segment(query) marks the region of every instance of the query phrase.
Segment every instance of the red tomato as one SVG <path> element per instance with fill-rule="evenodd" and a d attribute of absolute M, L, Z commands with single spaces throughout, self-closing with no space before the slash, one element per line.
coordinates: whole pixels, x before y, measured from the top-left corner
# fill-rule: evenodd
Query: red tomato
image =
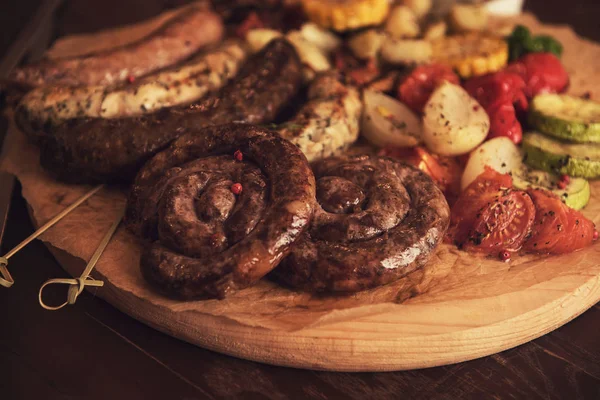
<path fill-rule="evenodd" d="M 457 159 L 449 157 L 443 157 L 432 154 L 422 147 L 418 146 L 413 148 L 392 148 L 384 149 L 378 154 L 396 158 L 416 167 L 429 175 L 446 195 L 455 196 L 460 192 L 460 179 L 462 175 L 462 168 Z"/>
<path fill-rule="evenodd" d="M 519 74 L 513 72 L 502 71 L 495 73 L 481 76 L 469 79 L 464 84 L 465 90 L 473 97 L 487 110 L 502 104 L 516 104 L 522 110 L 526 110 L 528 106 L 527 100 L 523 92 L 525 88 L 525 82 Z"/>
<path fill-rule="evenodd" d="M 537 209 L 531 236 L 525 244 L 524 249 L 529 251 L 552 254 L 559 254 L 568 253 L 588 246 L 594 241 L 595 225 L 579 212 L 568 207 L 554 193 L 539 189 L 527 190 Z"/>
<path fill-rule="evenodd" d="M 490 129 L 488 138 L 491 138 L 501 136 L 505 136 L 512 140 L 515 144 L 519 144 L 522 140 L 522 128 L 520 123 L 517 118 L 515 107 L 510 103 L 505 103 L 487 110 L 490 118 Z"/>
<path fill-rule="evenodd" d="M 553 53 L 529 53 L 507 67 L 507 70 L 519 74 L 524 80 L 526 85 L 525 90 L 525 94 L 530 98 L 541 93 L 555 93 L 564 91 L 567 87 L 569 83 L 569 76 L 558 58 Z"/>
<path fill-rule="evenodd" d="M 520 110 L 527 110 L 528 103 L 524 93 L 525 83 L 521 76 L 512 72 L 501 71 L 496 73 L 473 78 L 464 83 L 465 90 L 479 102 L 484 107 L 490 118 L 490 125 L 489 138 L 496 137 L 505 136 L 510 138 L 514 143 L 519 144 L 522 139 L 522 129 L 516 115 L 515 103 Z"/>
<path fill-rule="evenodd" d="M 508 175 L 500 174 L 494 170 L 486 167 L 485 171 L 477 177 L 457 199 L 451 210 L 451 221 L 447 236 L 458 245 L 462 246 L 467 239 L 470 228 L 474 224 L 476 213 L 472 210 L 478 210 L 490 201 L 499 190 L 512 187 L 512 178 Z"/>
<path fill-rule="evenodd" d="M 525 192 L 512 189 L 512 179 L 507 175 L 500 174 L 488 167 L 460 196 L 451 211 L 450 234 L 455 243 L 465 249 L 490 254 L 498 254 L 505 251 L 511 252 L 518 251 L 522 246 L 531 229 L 535 216 L 535 210 L 532 200 Z"/>
<path fill-rule="evenodd" d="M 417 67 L 403 80 L 398 89 L 398 98 L 410 108 L 419 114 L 423 112 L 424 107 L 432 93 L 439 85 L 445 81 L 459 85 L 460 80 L 450 67 L 444 65 L 434 64 L 429 64 Z"/>

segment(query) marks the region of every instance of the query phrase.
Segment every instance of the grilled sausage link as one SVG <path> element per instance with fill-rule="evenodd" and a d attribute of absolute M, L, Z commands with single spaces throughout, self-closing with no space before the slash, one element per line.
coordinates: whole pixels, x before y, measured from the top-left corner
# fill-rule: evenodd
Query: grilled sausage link
<path fill-rule="evenodd" d="M 359 127 L 362 108 L 362 104 L 358 90 L 352 86 L 348 86 L 340 82 L 335 72 L 326 72 L 316 77 L 310 85 L 308 93 L 308 101 L 290 121 L 284 124 L 279 131 L 282 136 L 298 146 L 304 153 L 310 162 L 331 156 L 355 142 L 359 134 Z"/>
<path fill-rule="evenodd" d="M 161 108 L 187 104 L 199 100 L 212 91 L 219 89 L 237 74 L 247 55 L 247 51 L 242 43 L 237 41 L 228 41 L 211 50 L 203 52 L 184 64 L 144 77 L 132 83 L 114 87 L 94 86 L 71 87 L 58 85 L 46 86 L 34 89 L 25 95 L 15 110 L 15 119 L 19 127 L 30 136 L 37 137 L 45 130 L 50 130 L 70 119 L 84 117 L 118 118 L 154 112 Z"/>
<path fill-rule="evenodd" d="M 449 224 L 449 207 L 442 193 L 428 176 L 415 168 L 389 159 L 367 156 L 335 157 L 317 162 L 313 167 L 317 184 L 317 205 L 310 229 L 298 240 L 291 253 L 274 272 L 275 277 L 288 285 L 310 291 L 327 292 L 354 292 L 393 282 L 423 267 L 433 251 L 443 238 Z"/>
<path fill-rule="evenodd" d="M 52 60 L 47 59 L 15 69 L 8 78 L 8 82 L 13 85 L 31 88 L 51 84 L 57 84 L 70 86 L 91 85 L 112 85 L 126 80 L 130 77 L 138 77 L 183 61 L 205 46 L 220 41 L 224 32 L 224 27 L 220 16 L 199 5 L 184 10 L 148 36 L 138 41 L 114 49 L 102 51 L 81 56 Z"/>
<path fill-rule="evenodd" d="M 146 160 L 165 147 L 176 138 L 189 131 L 194 131 L 203 126 L 235 122 L 241 122 L 258 124 L 270 122 L 297 92 L 301 84 L 302 65 L 293 47 L 284 40 L 275 40 L 262 51 L 254 55 L 242 67 L 236 78 L 216 94 L 200 102 L 184 107 L 176 107 L 137 117 L 110 119 L 93 118 L 72 120 L 62 125 L 55 131 L 43 136 L 41 140 L 41 164 L 56 175 L 60 179 L 71 182 L 117 182 L 130 181 Z"/>
<path fill-rule="evenodd" d="M 252 285 L 274 268 L 289 251 L 292 245 L 308 225 L 313 212 L 315 191 L 314 177 L 304 155 L 294 145 L 280 137 L 277 133 L 246 124 L 229 124 L 209 127 L 180 137 L 165 150 L 153 157 L 140 171 L 135 180 L 128 203 L 126 222 L 133 232 L 150 242 L 141 259 L 141 268 L 145 278 L 170 295 L 185 299 L 223 297 L 229 293 Z"/>

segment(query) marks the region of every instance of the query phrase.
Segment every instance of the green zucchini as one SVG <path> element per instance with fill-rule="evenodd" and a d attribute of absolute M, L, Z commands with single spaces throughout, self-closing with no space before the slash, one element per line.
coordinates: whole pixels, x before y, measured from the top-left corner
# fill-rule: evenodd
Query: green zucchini
<path fill-rule="evenodd" d="M 536 130 L 561 139 L 577 142 L 600 142 L 600 103 L 576 97 L 566 95 L 550 94 L 543 94 L 535 97 L 531 104 L 529 114 L 529 122 Z"/>
<path fill-rule="evenodd" d="M 527 164 L 535 168 L 540 169 L 557 174 L 565 174 L 574 177 L 579 177 L 591 179 L 600 177 L 600 144 L 580 144 L 564 142 L 538 133 L 532 132 L 524 135 L 522 144 L 522 148 L 525 154 L 524 159 Z"/>
<path fill-rule="evenodd" d="M 591 192 L 589 183 L 586 179 L 580 178 L 570 178 L 569 182 L 562 190 L 559 186 L 560 176 L 545 171 L 535 170 L 524 165 L 517 171 L 512 171 L 513 184 L 515 188 L 524 190 L 530 187 L 535 188 L 542 188 L 551 191 L 560 197 L 563 202 L 571 208 L 579 210 L 586 206 L 591 196 Z"/>

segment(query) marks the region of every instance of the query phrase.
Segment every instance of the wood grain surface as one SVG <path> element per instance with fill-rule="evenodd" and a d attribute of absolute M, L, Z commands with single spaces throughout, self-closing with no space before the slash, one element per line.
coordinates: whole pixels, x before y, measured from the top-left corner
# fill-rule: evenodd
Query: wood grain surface
<path fill-rule="evenodd" d="M 77 304 L 64 312 L 51 314 L 41 311 L 32 295 L 44 279 L 63 275 L 41 243 L 34 243 L 30 248 L 14 258 L 14 274 L 21 290 L 0 293 L 0 304 L 11 304 L 5 311 L 7 323 L 0 332 L 0 370 L 7 373 L 0 380 L 0 387 L 9 398 L 105 398 L 116 393 L 131 398 L 453 398 L 600 398 L 599 382 L 600 346 L 596 333 L 600 327 L 600 309 L 596 306 L 572 323 L 531 343 L 501 354 L 453 366 L 414 371 L 380 374 L 364 373 L 358 374 L 314 372 L 272 367 L 223 356 L 188 345 L 160 334 L 125 316 L 91 295 L 83 295 Z M 16 194 L 5 249 L 9 248 L 32 231 L 22 199 Z M 63 301 L 64 293 L 49 293 L 49 301 Z M 121 5 L 121 10 L 133 17 L 137 11 Z M 84 27 L 85 19 L 80 16 L 76 23 Z M 552 8 L 546 2 L 543 8 Z"/>

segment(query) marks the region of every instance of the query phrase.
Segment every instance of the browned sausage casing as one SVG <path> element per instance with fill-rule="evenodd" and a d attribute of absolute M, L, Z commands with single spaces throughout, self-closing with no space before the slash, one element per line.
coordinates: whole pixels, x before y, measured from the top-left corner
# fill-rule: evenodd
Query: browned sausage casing
<path fill-rule="evenodd" d="M 16 69 L 10 75 L 8 81 L 12 84 L 24 87 L 36 87 L 49 84 L 57 84 L 70 86 L 87 85 L 110 85 L 126 81 L 130 76 L 138 77 L 177 63 L 186 59 L 203 47 L 221 40 L 224 32 L 224 27 L 219 16 L 201 6 L 189 8 L 178 14 L 153 33 L 138 41 L 113 49 L 81 56 L 52 60 L 45 60 Z"/>
<path fill-rule="evenodd" d="M 423 267 L 438 244 L 443 238 L 449 224 L 449 207 L 443 194 L 426 174 L 412 167 L 390 159 L 367 156 L 335 157 L 317 162 L 313 167 L 317 184 L 317 197 L 318 203 L 310 229 L 300 238 L 291 253 L 273 273 L 278 279 L 291 286 L 311 291 L 334 292 L 353 292 L 378 286 L 397 280 Z"/>
<path fill-rule="evenodd" d="M 184 299 L 222 297 L 231 292 L 252 285 L 274 268 L 289 251 L 292 245 L 308 225 L 314 208 L 315 185 L 314 178 L 306 159 L 300 150 L 274 132 L 246 124 L 229 124 L 204 128 L 196 133 L 182 136 L 148 162 L 140 171 L 133 186 L 129 200 L 126 220 L 131 230 L 152 244 L 143 251 L 141 267 L 144 276 L 168 294 Z M 241 193 L 234 194 L 231 186 L 237 183 L 241 184 Z M 243 154 L 242 162 L 233 155 L 239 150 Z"/>
<path fill-rule="evenodd" d="M 297 92 L 301 84 L 302 74 L 302 65 L 292 45 L 281 38 L 273 41 L 262 51 L 252 56 L 241 69 L 237 77 L 216 94 L 199 103 L 190 106 L 164 109 L 155 113 L 137 117 L 110 119 L 93 118 L 72 120 L 62 125 L 55 131 L 42 136 L 41 151 L 41 162 L 44 167 L 57 175 L 59 179 L 72 182 L 107 182 L 130 181 L 137 171 L 148 158 L 165 147 L 177 137 L 189 131 L 197 131 L 199 127 L 234 122 L 241 122 L 258 124 L 271 122 Z"/>

